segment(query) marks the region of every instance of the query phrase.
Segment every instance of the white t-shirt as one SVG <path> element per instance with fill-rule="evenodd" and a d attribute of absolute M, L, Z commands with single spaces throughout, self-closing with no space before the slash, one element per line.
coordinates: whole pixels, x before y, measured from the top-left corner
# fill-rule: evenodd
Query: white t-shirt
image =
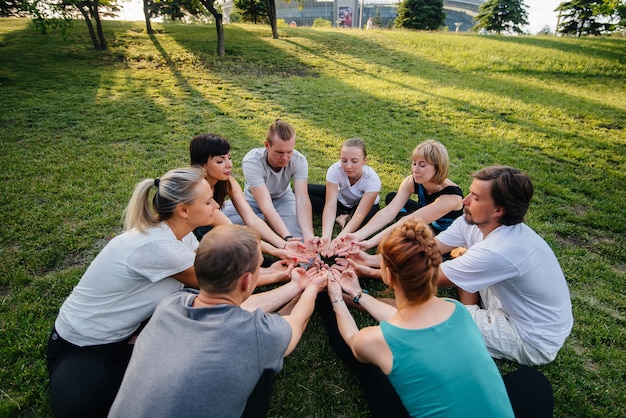
<path fill-rule="evenodd" d="M 362 168 L 362 174 L 358 181 L 353 185 L 351 185 L 348 177 L 341 167 L 341 162 L 336 162 L 328 168 L 326 176 L 326 181 L 338 185 L 338 194 L 337 199 L 343 205 L 349 208 L 355 208 L 365 193 L 370 192 L 374 192 L 379 193 L 381 189 L 381 181 L 375 170 L 365 164 Z M 377 195 L 374 204 L 378 204 L 381 197 Z"/>
<path fill-rule="evenodd" d="M 133 229 L 115 237 L 105 246 L 92 262 L 73 291 L 63 304 L 55 323 L 55 328 L 61 337 L 77 346 L 86 346 L 103 344 L 121 341 L 130 336 L 143 321 L 151 316 L 158 302 L 165 296 L 181 289 L 184 285 L 170 276 L 194 266 L 195 252 L 199 244 L 192 232 L 179 241 L 167 224 L 162 223 L 141 233 Z"/>
<path fill-rule="evenodd" d="M 304 156 L 294 149 L 291 160 L 287 166 L 276 172 L 270 167 L 267 161 L 267 150 L 264 148 L 256 148 L 248 152 L 242 160 L 242 168 L 245 178 L 244 194 L 247 200 L 255 200 L 249 189 L 260 185 L 265 184 L 270 194 L 272 199 L 278 199 L 284 194 L 291 190 L 291 179 L 308 181 L 308 162 Z"/>
<path fill-rule="evenodd" d="M 463 216 L 456 219 L 450 227 L 438 235 L 437 239 L 444 244 L 453 247 L 464 246 L 468 248 L 467 252 L 460 257 L 442 263 L 441 270 L 453 284 L 469 292 L 476 292 L 489 287 L 500 301 L 502 309 L 517 329 L 522 339 L 540 351 L 557 352 L 571 331 L 573 320 L 570 296 L 566 280 L 555 255 L 547 243 L 529 227 L 522 223 L 510 226 L 500 226 L 490 233 L 485 239 L 477 226 L 467 224 Z"/>

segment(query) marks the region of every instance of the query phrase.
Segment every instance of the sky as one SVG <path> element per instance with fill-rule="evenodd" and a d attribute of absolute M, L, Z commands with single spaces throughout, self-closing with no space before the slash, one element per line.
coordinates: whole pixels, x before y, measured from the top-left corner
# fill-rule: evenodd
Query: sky
<path fill-rule="evenodd" d="M 563 0 L 524 0 L 524 3 L 528 6 L 529 22 L 528 30 L 531 34 L 535 34 L 541 30 L 547 25 L 553 33 L 554 32 L 558 15 L 553 11 Z M 128 3 L 122 3 L 123 9 L 119 16 L 119 20 L 143 20 L 142 0 L 132 0 Z"/>

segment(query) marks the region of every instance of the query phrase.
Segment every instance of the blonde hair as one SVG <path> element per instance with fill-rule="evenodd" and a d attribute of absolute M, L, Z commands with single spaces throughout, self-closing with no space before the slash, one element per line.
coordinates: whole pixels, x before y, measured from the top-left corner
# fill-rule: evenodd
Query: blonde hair
<path fill-rule="evenodd" d="M 411 158 L 415 160 L 422 158 L 429 163 L 434 165 L 436 170 L 436 175 L 430 180 L 436 184 L 442 184 L 447 179 L 449 171 L 449 165 L 450 163 L 448 153 L 445 147 L 440 142 L 430 139 L 419 144 L 412 152 Z"/>
<path fill-rule="evenodd" d="M 367 156 L 366 145 L 364 141 L 360 138 L 351 138 L 346 140 L 342 143 L 341 148 L 342 149 L 346 147 L 353 147 L 361 149 L 363 153 L 363 157 L 366 158 Z"/>
<path fill-rule="evenodd" d="M 277 136 L 284 141 L 288 141 L 295 136 L 295 129 L 291 124 L 280 119 L 276 119 L 276 121 L 270 125 L 266 135 L 266 139 L 269 145 L 273 145 L 274 136 Z"/>
<path fill-rule="evenodd" d="M 205 179 L 201 169 L 193 167 L 170 170 L 159 179 L 144 179 L 136 185 L 125 211 L 125 217 L 124 230 L 135 228 L 144 233 L 146 228 L 154 226 L 172 217 L 176 208 L 180 204 L 189 204 L 195 199 L 195 187 Z M 153 195 L 151 191 L 154 186 L 156 191 Z"/>

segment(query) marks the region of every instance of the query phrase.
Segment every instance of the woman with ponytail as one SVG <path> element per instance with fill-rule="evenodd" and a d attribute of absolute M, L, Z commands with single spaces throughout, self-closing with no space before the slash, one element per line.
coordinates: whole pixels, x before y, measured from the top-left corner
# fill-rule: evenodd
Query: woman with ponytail
<path fill-rule="evenodd" d="M 465 307 L 456 300 L 437 298 L 436 280 L 441 258 L 432 230 L 420 220 L 409 219 L 390 232 L 379 245 L 380 265 L 383 280 L 394 293 L 397 308 L 374 298 L 361 289 L 358 278 L 350 268 L 340 273 L 335 270 L 328 282 L 328 298 L 318 297 L 318 307 L 331 338 L 331 343 L 337 352 L 356 372 L 363 385 L 372 416 L 449 416 L 512 417 L 513 412 L 502 378 L 483 341 L 482 336 Z M 359 330 L 345 302 L 346 297 L 369 312 L 381 324 Z"/>
<path fill-rule="evenodd" d="M 170 171 L 159 179 L 145 179 L 137 184 L 126 210 L 125 231 L 111 240 L 94 259 L 77 285 L 61 307 L 48 341 L 47 361 L 51 382 L 51 402 L 55 417 L 95 417 L 106 416 L 119 387 L 131 354 L 133 341 L 142 323 L 151 316 L 157 304 L 163 297 L 180 289 L 185 285 L 198 288 L 194 267 L 195 253 L 198 243 L 192 232 L 196 227 L 211 224 L 218 206 L 213 199 L 213 191 L 199 168 L 182 168 Z"/>

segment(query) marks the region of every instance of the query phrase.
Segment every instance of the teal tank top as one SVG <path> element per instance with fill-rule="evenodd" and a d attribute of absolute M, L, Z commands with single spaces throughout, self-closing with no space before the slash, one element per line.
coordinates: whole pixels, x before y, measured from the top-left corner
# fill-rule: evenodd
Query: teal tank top
<path fill-rule="evenodd" d="M 463 417 L 498 418 L 515 417 L 500 373 L 495 363 L 488 353 L 481 334 L 466 308 L 456 300 L 446 300 L 456 305 L 452 315 L 445 321 L 432 327 L 421 329 L 410 329 L 400 328 L 385 321 L 380 323 L 382 333 L 393 355 L 392 369 L 388 376 L 411 417 Z"/>

